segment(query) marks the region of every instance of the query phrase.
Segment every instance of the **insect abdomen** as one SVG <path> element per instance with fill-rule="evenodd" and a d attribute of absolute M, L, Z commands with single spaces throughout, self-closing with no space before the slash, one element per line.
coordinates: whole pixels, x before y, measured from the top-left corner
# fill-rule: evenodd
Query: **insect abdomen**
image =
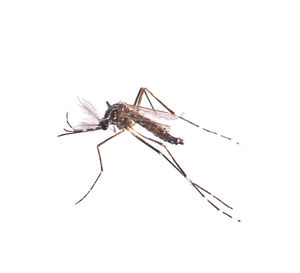
<path fill-rule="evenodd" d="M 184 143 L 183 139 L 174 137 L 168 133 L 165 129 L 160 127 L 158 124 L 151 120 L 143 116 L 141 117 L 140 118 L 138 114 L 137 116 L 133 117 L 133 120 L 141 126 L 143 127 L 147 130 L 152 133 L 159 138 L 165 141 L 175 145 L 180 144 L 184 144 Z"/>

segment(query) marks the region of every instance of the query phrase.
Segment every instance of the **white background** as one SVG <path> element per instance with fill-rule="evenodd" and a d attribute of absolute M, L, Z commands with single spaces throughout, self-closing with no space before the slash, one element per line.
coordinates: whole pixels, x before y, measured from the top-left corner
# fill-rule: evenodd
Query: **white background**
<path fill-rule="evenodd" d="M 299 8 L 296 1 L 59 1 L 1 1 L 0 10 L 1 169 L 0 200 L 0 268 L 1 272 L 294 272 L 299 272 L 299 177 L 299 71 Z M 100 171 L 96 145 L 111 135 L 113 131 L 99 132 L 56 138 L 65 125 L 65 112 L 69 110 L 70 120 L 75 124 L 85 118 L 77 104 L 77 96 L 86 98 L 95 104 L 101 115 L 106 111 L 105 101 L 133 103 L 140 86 L 147 87 L 171 108 L 203 126 L 236 138 L 241 142 L 239 146 L 204 132 L 181 121 L 174 123 L 173 134 L 186 140 L 183 146 L 167 145 L 191 178 L 231 204 L 242 221 L 238 223 L 217 212 L 161 157 L 126 133 L 102 147 L 102 156 L 105 171 L 94 190 L 80 205 L 73 205 L 88 189 Z"/>

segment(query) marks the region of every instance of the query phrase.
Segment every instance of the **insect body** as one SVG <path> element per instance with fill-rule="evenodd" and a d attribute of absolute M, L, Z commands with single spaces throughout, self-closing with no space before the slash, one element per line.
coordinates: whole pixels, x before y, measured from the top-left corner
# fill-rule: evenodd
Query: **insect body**
<path fill-rule="evenodd" d="M 207 132 L 217 135 L 218 133 L 201 127 L 198 125 L 180 116 L 176 115 L 174 111 L 169 108 L 152 93 L 146 88 L 140 88 L 140 89 L 133 105 L 121 102 L 111 105 L 107 102 L 108 109 L 106 111 L 102 119 L 100 118 L 96 110 L 92 104 L 85 100 L 79 100 L 81 106 L 88 115 L 90 121 L 81 123 L 74 127 L 68 122 L 68 112 L 67 115 L 67 123 L 70 127 L 70 129 L 65 129 L 66 133 L 59 135 L 60 136 L 99 130 L 107 130 L 111 126 L 116 126 L 120 131 L 97 145 L 101 171 L 90 189 L 76 204 L 80 202 L 88 195 L 95 185 L 103 171 L 103 167 L 100 152 L 100 146 L 108 141 L 124 132 L 125 130 L 129 132 L 140 141 L 165 158 L 179 173 L 186 178 L 191 185 L 198 191 L 200 195 L 204 198 L 215 208 L 232 219 L 232 216 L 224 210 L 221 210 L 219 206 L 222 206 L 226 209 L 232 210 L 232 207 L 228 205 L 219 198 L 214 195 L 188 178 L 186 174 L 172 155 L 164 143 L 146 136 L 138 132 L 134 129 L 134 125 L 138 124 L 163 141 L 172 144 L 184 144 L 183 138 L 175 137 L 170 134 L 170 126 L 156 121 L 154 119 L 172 120 L 181 119 L 193 125 L 202 129 Z M 167 111 L 161 111 L 154 108 L 150 98 L 150 96 L 160 103 Z M 149 108 L 141 106 L 143 96 L 145 96 L 150 106 Z M 166 152 L 164 153 L 159 149 L 154 146 L 154 144 L 159 146 Z M 232 140 L 232 139 L 223 135 L 219 135 L 228 140 Z M 218 206 L 214 203 L 219 202 Z"/>

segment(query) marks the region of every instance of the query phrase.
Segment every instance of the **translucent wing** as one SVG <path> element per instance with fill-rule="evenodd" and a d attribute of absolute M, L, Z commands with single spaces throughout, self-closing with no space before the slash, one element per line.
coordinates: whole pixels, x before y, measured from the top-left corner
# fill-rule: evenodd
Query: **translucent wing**
<path fill-rule="evenodd" d="M 175 114 L 172 114 L 168 112 L 154 109 L 140 106 L 135 106 L 127 104 L 125 105 L 130 109 L 128 110 L 134 111 L 146 117 L 151 118 L 161 119 L 168 120 L 175 120 L 179 118 L 180 117 Z"/>

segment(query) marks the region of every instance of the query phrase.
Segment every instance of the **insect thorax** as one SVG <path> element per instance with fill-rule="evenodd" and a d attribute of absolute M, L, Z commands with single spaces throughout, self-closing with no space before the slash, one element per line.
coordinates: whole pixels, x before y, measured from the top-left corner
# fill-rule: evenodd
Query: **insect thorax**
<path fill-rule="evenodd" d="M 120 129 L 125 129 L 129 127 L 132 127 L 133 123 L 128 117 L 129 110 L 125 105 L 121 103 L 117 103 L 110 106 L 105 113 L 104 118 L 108 120 L 110 124 L 115 125 Z"/>

